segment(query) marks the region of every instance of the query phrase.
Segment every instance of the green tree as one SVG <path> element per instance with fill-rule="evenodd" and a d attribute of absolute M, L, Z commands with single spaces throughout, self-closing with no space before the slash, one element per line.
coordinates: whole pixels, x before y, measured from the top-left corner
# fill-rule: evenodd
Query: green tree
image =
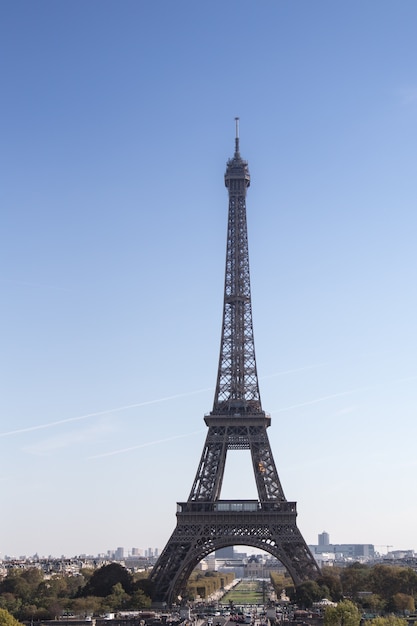
<path fill-rule="evenodd" d="M 10 593 L 19 598 L 23 603 L 29 599 L 31 588 L 28 582 L 24 579 L 22 575 L 22 571 L 14 568 L 9 570 L 8 574 L 5 579 L 1 582 L 0 587 L 0 593 Z"/>
<path fill-rule="evenodd" d="M 407 620 L 403 618 L 397 617 L 393 615 L 389 615 L 384 617 L 377 617 L 369 621 L 368 624 L 370 626 L 407 626 Z"/>
<path fill-rule="evenodd" d="M 304 608 L 310 608 L 314 602 L 319 601 L 323 595 L 323 591 L 317 582 L 312 580 L 309 580 L 302 583 L 296 587 L 295 591 L 295 595 L 296 601 L 298 605 Z"/>
<path fill-rule="evenodd" d="M 66 599 L 59 599 L 51 595 L 45 602 L 44 607 L 48 614 L 50 619 L 58 619 L 63 613 L 65 609 L 67 603 Z"/>
<path fill-rule="evenodd" d="M 406 568 L 388 565 L 378 564 L 373 567 L 370 573 L 370 577 L 369 581 L 372 592 L 377 594 L 387 600 L 397 593 L 406 592 L 408 581 L 408 577 L 405 572 Z"/>
<path fill-rule="evenodd" d="M 22 571 L 20 576 L 32 589 L 36 589 L 37 587 L 44 578 L 44 575 L 41 569 L 35 568 L 30 568 Z"/>
<path fill-rule="evenodd" d="M 35 604 L 30 604 L 28 603 L 24 605 L 16 612 L 14 614 L 19 620 L 24 621 L 38 621 L 52 618 L 50 614 L 46 608 L 38 606 Z"/>
<path fill-rule="evenodd" d="M 111 594 L 107 595 L 105 600 L 106 604 L 111 611 L 116 611 L 125 608 L 130 600 L 130 596 L 125 592 L 121 583 L 117 583 L 113 586 Z"/>
<path fill-rule="evenodd" d="M 66 585 L 66 591 L 65 595 L 72 598 L 77 596 L 79 591 L 86 583 L 86 579 L 81 575 L 71 575 L 69 576 L 65 576 L 63 577 L 65 581 Z"/>
<path fill-rule="evenodd" d="M 153 594 L 154 588 L 152 581 L 148 578 L 140 578 L 135 582 L 134 587 L 134 592 L 138 590 L 141 590 L 147 597 L 152 598 Z"/>
<path fill-rule="evenodd" d="M 0 626 L 21 626 L 21 623 L 14 618 L 6 609 L 0 609 Z"/>
<path fill-rule="evenodd" d="M 286 593 L 289 588 L 293 588 L 293 582 L 291 578 L 285 573 L 280 573 L 272 571 L 270 573 L 270 582 L 276 594 L 278 599 L 280 598 L 281 594 L 285 589 Z"/>
<path fill-rule="evenodd" d="M 87 596 L 85 597 L 80 597 L 73 599 L 69 602 L 69 607 L 75 615 L 87 617 L 89 615 L 99 613 L 101 607 L 101 603 L 100 599 L 94 596 Z"/>
<path fill-rule="evenodd" d="M 375 594 L 367 595 L 360 599 L 360 604 L 362 608 L 367 609 L 375 613 L 382 612 L 386 605 L 386 601 L 382 599 L 379 595 Z"/>
<path fill-rule="evenodd" d="M 0 594 L 0 608 L 5 609 L 13 615 L 16 615 L 20 609 L 22 605 L 22 600 L 12 593 L 8 592 L 5 592 Z"/>
<path fill-rule="evenodd" d="M 340 575 L 340 571 L 336 568 L 332 567 L 323 567 L 321 571 L 321 576 L 317 581 L 323 591 L 321 597 L 321 598 L 326 597 L 336 602 L 342 599 L 342 587 Z M 328 593 L 324 592 L 327 590 Z"/>
<path fill-rule="evenodd" d="M 405 568 L 400 568 L 399 575 L 401 582 L 401 592 L 408 595 L 414 595 L 417 589 L 417 574 L 410 566 Z"/>
<path fill-rule="evenodd" d="M 340 577 L 343 595 L 348 596 L 356 600 L 359 592 L 370 590 L 369 585 L 370 569 L 367 565 L 361 564 L 356 562 L 341 570 Z"/>
<path fill-rule="evenodd" d="M 151 605 L 151 598 L 146 595 L 141 589 L 137 589 L 132 595 L 130 601 L 130 609 L 136 610 L 145 608 L 149 608 Z"/>
<path fill-rule="evenodd" d="M 413 596 L 406 594 L 402 593 L 398 593 L 391 597 L 391 602 L 393 609 L 397 612 L 401 612 L 405 614 L 406 611 L 411 612 L 415 612 L 415 604 Z"/>
<path fill-rule="evenodd" d="M 324 614 L 323 626 L 359 626 L 361 619 L 361 615 L 357 607 L 353 602 L 345 600 L 341 602 L 335 607 L 327 607 Z"/>
<path fill-rule="evenodd" d="M 133 578 L 126 568 L 117 563 L 111 563 L 100 568 L 95 571 L 85 586 L 80 592 L 81 597 L 91 595 L 101 597 L 107 597 L 112 593 L 113 587 L 119 583 L 124 591 L 129 594 L 133 591 Z"/>
<path fill-rule="evenodd" d="M 22 605 L 32 602 L 32 598 L 36 595 L 39 586 L 43 580 L 44 576 L 41 570 L 34 568 L 30 568 L 26 570 L 22 570 L 18 568 L 11 568 L 8 572 L 7 576 L 0 582 L 0 594 L 11 593 L 17 598 L 18 598 Z"/>
<path fill-rule="evenodd" d="M 85 582 L 88 582 L 91 578 L 93 575 L 95 571 L 96 570 L 90 567 L 85 567 L 87 568 L 81 568 L 80 570 L 80 574 L 83 578 Z"/>

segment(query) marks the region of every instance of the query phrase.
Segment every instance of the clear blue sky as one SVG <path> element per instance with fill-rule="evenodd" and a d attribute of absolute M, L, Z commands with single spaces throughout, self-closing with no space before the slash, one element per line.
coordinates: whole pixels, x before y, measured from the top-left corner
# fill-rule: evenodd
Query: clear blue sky
<path fill-rule="evenodd" d="M 212 409 L 220 341 L 228 199 L 222 175 L 234 149 L 234 116 L 240 116 L 241 153 L 249 162 L 252 182 L 247 199 L 255 342 L 263 409 L 271 414 L 270 442 L 287 499 L 298 501 L 298 524 L 308 544 L 317 542 L 317 534 L 326 529 L 332 542 L 365 543 L 417 550 L 416 456 L 417 358 L 416 306 L 417 172 L 417 3 L 413 0 L 353 0 L 349 2 L 298 0 L 229 1 L 3 0 L 0 9 L 1 264 L 0 479 L 1 492 L 0 555 L 100 553 L 115 547 L 163 548 L 175 526 L 176 502 L 188 499 L 206 434 L 203 416 Z M 247 454 L 230 452 L 222 497 L 249 498 L 256 496 Z"/>

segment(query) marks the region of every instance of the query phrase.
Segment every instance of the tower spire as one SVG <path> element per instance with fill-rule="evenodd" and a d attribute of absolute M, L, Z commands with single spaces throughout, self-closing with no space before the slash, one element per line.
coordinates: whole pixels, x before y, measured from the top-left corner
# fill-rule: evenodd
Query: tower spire
<path fill-rule="evenodd" d="M 235 117 L 236 134 L 235 139 L 235 158 L 240 158 L 239 145 L 239 117 Z"/>

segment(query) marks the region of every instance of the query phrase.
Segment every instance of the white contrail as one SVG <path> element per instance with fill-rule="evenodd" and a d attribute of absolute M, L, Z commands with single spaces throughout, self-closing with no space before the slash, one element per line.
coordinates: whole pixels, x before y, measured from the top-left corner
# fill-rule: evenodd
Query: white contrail
<path fill-rule="evenodd" d="M 10 431 L 0 432 L 0 437 L 4 437 L 26 433 L 50 428 L 64 424 L 84 420 L 90 418 L 123 411 L 130 409 L 156 404 L 205 392 L 213 391 L 213 387 L 173 395 L 161 398 L 132 404 L 110 409 L 90 413 L 79 416 L 64 419 Z M 269 378 L 288 374 L 313 368 L 318 366 L 314 365 L 280 372 L 278 372 L 261 378 Z"/>
<path fill-rule="evenodd" d="M 107 457 L 120 454 L 146 447 L 187 437 L 200 433 L 204 432 L 203 430 L 200 430 L 180 435 L 173 436 L 168 438 L 156 440 L 151 442 L 144 443 L 129 447 L 91 456 L 87 457 L 89 459 L 95 459 L 100 458 Z"/>
<path fill-rule="evenodd" d="M 349 395 L 363 391 L 367 391 L 372 389 L 376 389 L 385 383 L 380 383 L 372 385 L 365 386 L 324 396 L 314 399 L 286 407 L 285 407 L 268 412 L 273 413 L 278 413 L 294 409 L 319 403 L 326 400 L 330 399 L 344 396 Z M 403 382 L 406 382 L 417 379 L 417 375 L 413 375 L 402 378 L 390 381 L 390 384 L 395 384 Z"/>
<path fill-rule="evenodd" d="M 360 388 L 348 391 L 341 392 L 320 397 L 315 399 L 292 405 L 271 411 L 268 412 L 272 413 L 278 413 L 283 412 L 294 409 L 319 403 L 326 400 L 352 394 L 366 389 L 365 386 L 364 388 Z"/>
<path fill-rule="evenodd" d="M 159 403 L 175 399 L 202 393 L 211 390 L 209 389 L 201 389 L 195 391 L 179 394 L 133 404 L 91 413 L 47 423 L 0 433 L 0 437 L 3 437 L 20 434 L 49 428 L 67 423 L 84 420 L 93 417 L 95 417 L 126 410 L 133 408 L 141 407 Z"/>
<path fill-rule="evenodd" d="M 123 411 L 131 409 L 169 401 L 175 399 L 182 398 L 210 391 L 214 391 L 212 387 L 169 396 L 157 399 L 132 404 L 105 410 L 90 413 L 79 416 L 64 419 L 10 431 L 0 432 L 0 437 L 6 437 L 50 428 L 64 424 L 84 420 L 90 418 Z M 325 396 L 291 406 L 267 411 L 271 413 L 278 413 L 318 403 L 333 398 L 352 394 L 361 391 L 378 387 L 380 385 L 371 385 L 373 386 L 364 387 Z M 300 368 L 283 371 L 268 375 L 260 378 L 270 378 L 319 367 L 321 365 L 313 365 Z M 414 375 L 391 381 L 391 384 L 410 381 L 416 379 L 417 375 Z"/>

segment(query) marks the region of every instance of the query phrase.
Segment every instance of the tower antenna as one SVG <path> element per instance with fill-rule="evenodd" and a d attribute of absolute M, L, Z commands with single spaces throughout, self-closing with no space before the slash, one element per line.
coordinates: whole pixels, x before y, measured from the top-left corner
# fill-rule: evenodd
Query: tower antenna
<path fill-rule="evenodd" d="M 236 132 L 235 141 L 235 155 L 238 156 L 239 154 L 239 117 L 235 117 Z"/>

